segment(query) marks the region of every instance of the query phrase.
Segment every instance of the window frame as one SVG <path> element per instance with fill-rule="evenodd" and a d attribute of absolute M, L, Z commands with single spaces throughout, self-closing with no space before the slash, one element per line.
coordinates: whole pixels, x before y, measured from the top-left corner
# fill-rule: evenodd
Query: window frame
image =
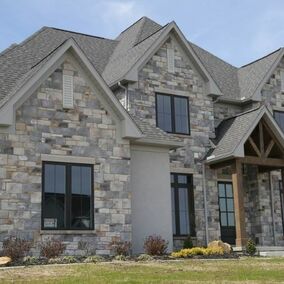
<path fill-rule="evenodd" d="M 194 199 L 193 180 L 193 175 L 191 174 L 177 173 L 171 173 L 172 176 L 173 174 L 174 180 L 171 184 L 171 190 L 174 190 L 174 194 L 175 214 L 175 219 L 176 233 L 172 235 L 175 237 L 185 237 L 189 235 L 192 237 L 196 237 L 195 215 Z M 180 224 L 179 207 L 178 188 L 181 188 L 179 187 L 186 188 L 187 188 L 188 196 L 188 201 L 187 199 L 188 204 L 189 230 L 189 234 L 181 234 L 180 231 Z M 185 184 L 178 183 L 178 176 L 186 176 L 187 180 L 187 183 Z"/>
<path fill-rule="evenodd" d="M 41 230 L 48 231 L 89 231 L 94 230 L 94 172 L 94 164 L 74 163 L 62 162 L 42 161 L 42 187 L 41 210 Z M 54 165 L 64 165 L 66 170 L 65 175 L 66 180 L 65 189 L 65 196 L 66 194 L 65 203 L 65 210 L 64 214 L 66 214 L 66 228 L 44 228 L 44 218 L 45 184 L 45 164 Z M 71 210 L 72 196 L 72 175 L 71 171 L 73 165 L 74 166 L 91 167 L 91 196 L 90 194 L 91 202 L 90 206 L 91 210 L 91 215 L 90 217 L 92 222 L 90 228 L 87 229 L 83 228 L 71 228 L 71 218 L 72 214 Z"/>
<path fill-rule="evenodd" d="M 161 128 L 164 131 L 168 133 L 183 135 L 191 135 L 190 118 L 189 99 L 187 96 L 183 96 L 179 95 L 168 94 L 157 92 L 155 94 L 155 102 L 156 122 L 156 126 L 159 127 L 158 114 L 158 102 L 157 104 L 158 99 L 158 95 L 171 97 L 170 98 L 170 101 L 171 117 L 172 131 L 166 131 Z M 188 133 L 176 132 L 175 117 L 176 119 L 175 112 L 175 105 L 174 100 L 175 98 L 179 98 L 186 99 L 187 103 L 187 111 L 188 129 Z"/>
<path fill-rule="evenodd" d="M 282 180 L 279 180 L 279 186 L 280 202 L 281 213 L 282 221 L 283 235 L 284 237 L 284 193 Z"/>

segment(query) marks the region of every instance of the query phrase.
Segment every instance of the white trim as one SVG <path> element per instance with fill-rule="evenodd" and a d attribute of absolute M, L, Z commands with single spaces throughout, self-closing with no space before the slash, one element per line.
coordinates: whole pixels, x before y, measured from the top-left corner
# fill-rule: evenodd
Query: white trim
<path fill-rule="evenodd" d="M 41 154 L 41 161 L 54 162 L 72 163 L 85 164 L 95 164 L 95 158 L 85 157 L 69 156 L 57 155 Z"/>

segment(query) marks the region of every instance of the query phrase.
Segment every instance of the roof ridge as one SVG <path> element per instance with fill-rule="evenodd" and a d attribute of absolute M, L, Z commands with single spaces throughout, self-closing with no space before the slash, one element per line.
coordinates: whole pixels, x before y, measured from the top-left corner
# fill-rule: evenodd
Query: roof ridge
<path fill-rule="evenodd" d="M 253 64 L 264 59 L 265 58 L 281 50 L 282 49 L 281 47 L 279 48 L 278 49 L 273 51 L 274 52 L 271 52 L 268 54 L 251 62 L 241 66 L 241 67 L 238 68 L 239 70 L 243 68 Z"/>
<path fill-rule="evenodd" d="M 136 24 L 140 21 L 145 18 L 148 18 L 145 16 L 143 16 L 136 21 L 121 32 L 120 33 L 118 36 L 118 37 L 122 34 L 124 33 Z"/>
<path fill-rule="evenodd" d="M 153 33 L 152 34 L 148 36 L 144 39 L 139 42 L 135 43 L 135 45 L 131 48 L 133 48 L 146 40 L 155 34 L 160 31 L 164 28 L 170 24 L 171 23 L 168 23 L 166 24 Z"/>
<path fill-rule="evenodd" d="M 118 42 L 117 40 L 113 39 L 106 38 L 98 36 L 88 34 L 74 31 L 58 28 L 52 27 L 48 27 L 48 28 L 59 31 L 66 32 L 74 34 L 76 34 L 84 36 L 91 37 L 99 39 L 112 41 L 117 42 Z"/>

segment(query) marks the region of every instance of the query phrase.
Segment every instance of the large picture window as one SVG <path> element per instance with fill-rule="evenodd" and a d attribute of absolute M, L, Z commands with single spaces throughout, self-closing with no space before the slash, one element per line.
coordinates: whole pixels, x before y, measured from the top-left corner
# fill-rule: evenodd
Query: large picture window
<path fill-rule="evenodd" d="M 43 162 L 43 187 L 42 210 L 42 229 L 63 230 L 77 230 L 88 230 L 93 229 L 93 185 L 93 165 L 70 164 L 47 162 Z"/>
<path fill-rule="evenodd" d="M 195 236 L 195 225 L 194 202 L 193 186 L 192 179 L 192 175 L 178 174 L 173 173 L 171 176 L 171 183 L 172 205 L 172 214 L 173 234 L 176 236 L 186 236 L 188 235 Z"/>
<path fill-rule="evenodd" d="M 187 97 L 168 95 L 158 93 L 156 96 L 156 114 L 157 126 L 167 132 L 181 134 L 190 134 L 189 117 L 189 106 Z"/>

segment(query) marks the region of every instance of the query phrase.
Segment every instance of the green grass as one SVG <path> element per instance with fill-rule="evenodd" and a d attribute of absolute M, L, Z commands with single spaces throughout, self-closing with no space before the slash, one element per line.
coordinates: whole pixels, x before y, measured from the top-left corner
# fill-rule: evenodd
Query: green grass
<path fill-rule="evenodd" d="M 110 263 L 63 265 L 51 266 L 35 266 L 23 268 L 17 268 L 0 270 L 0 283 L 101 283 L 188 283 L 192 282 L 197 283 L 230 283 L 234 282 L 253 283 L 284 283 L 284 258 L 273 258 L 269 259 L 263 258 L 243 258 L 236 260 L 192 260 L 170 261 L 156 261 L 143 263 L 127 262 L 114 262 Z"/>

